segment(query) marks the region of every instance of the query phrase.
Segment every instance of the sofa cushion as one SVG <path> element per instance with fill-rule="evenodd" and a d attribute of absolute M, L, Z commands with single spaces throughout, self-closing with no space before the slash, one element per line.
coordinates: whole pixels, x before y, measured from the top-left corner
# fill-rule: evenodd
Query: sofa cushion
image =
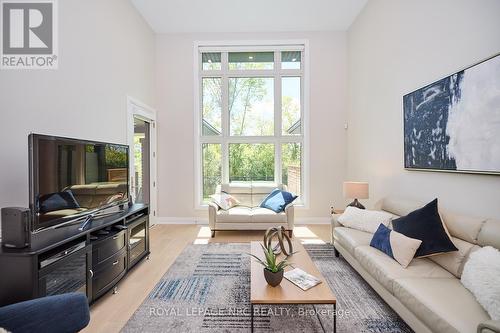
<path fill-rule="evenodd" d="M 233 195 L 236 194 L 251 194 L 252 192 L 252 187 L 251 183 L 247 182 L 233 182 L 230 184 L 221 184 L 220 191 L 223 192 L 229 193 Z"/>
<path fill-rule="evenodd" d="M 240 204 L 238 205 L 248 207 L 250 208 L 253 207 L 253 196 L 250 194 L 243 194 L 239 193 L 241 194 L 231 194 L 234 198 L 240 202 Z"/>
<path fill-rule="evenodd" d="M 500 249 L 500 220 L 488 219 L 484 224 L 481 229 L 478 236 L 478 244 L 482 246 L 491 246 Z"/>
<path fill-rule="evenodd" d="M 385 197 L 381 202 L 380 209 L 398 216 L 403 216 L 407 215 L 411 212 L 423 206 L 421 203 L 416 201 L 399 198 L 389 197 Z"/>
<path fill-rule="evenodd" d="M 257 207 L 267 196 L 271 192 L 276 188 L 286 190 L 286 186 L 281 184 L 277 184 L 272 182 L 233 182 L 229 184 L 222 184 L 217 188 L 217 192 L 225 192 L 230 194 L 238 200 L 239 200 L 242 206 L 253 207 Z"/>
<path fill-rule="evenodd" d="M 257 193 L 253 193 L 252 196 L 251 200 L 252 204 L 252 207 L 260 207 L 260 204 L 266 199 L 269 194 L 270 193 L 263 194 Z"/>
<path fill-rule="evenodd" d="M 421 257 L 454 251 L 458 251 L 451 240 L 440 217 L 438 210 L 438 201 L 435 199 L 423 207 L 414 211 L 403 217 L 392 221 L 394 230 L 403 234 L 408 237 L 422 240 L 422 244 L 417 251 L 416 257 Z"/>
<path fill-rule="evenodd" d="M 287 223 L 287 218 L 284 212 L 280 213 L 276 213 L 271 210 L 264 208 L 257 207 L 253 208 L 246 207 L 242 206 L 236 206 L 225 211 L 223 210 L 218 210 L 216 220 L 223 223 L 236 222 L 247 223 L 251 222 L 262 223 Z"/>
<path fill-rule="evenodd" d="M 359 246 L 365 246 L 369 245 L 372 238 L 373 234 L 366 232 L 358 230 L 345 227 L 336 227 L 334 230 L 334 242 L 338 242 L 348 251 L 354 256 L 354 249 Z"/>
<path fill-rule="evenodd" d="M 251 188 L 252 194 L 268 194 L 277 188 L 281 190 L 284 189 L 283 185 L 274 183 L 262 182 L 253 182 Z"/>
<path fill-rule="evenodd" d="M 252 209 L 248 207 L 238 206 L 237 206 L 225 211 L 223 210 L 218 210 L 217 213 L 217 222 L 251 222 L 251 213 Z"/>
<path fill-rule="evenodd" d="M 463 267 L 465 263 L 466 259 L 475 245 L 457 238 L 452 237 L 452 241 L 458 249 L 458 251 L 451 252 L 437 255 L 429 257 L 429 259 L 435 262 L 460 279 L 462 273 Z"/>
<path fill-rule="evenodd" d="M 456 214 L 443 210 L 441 214 L 442 219 L 449 231 L 452 236 L 459 238 L 468 242 L 476 244 L 478 237 L 480 231 L 486 219 L 482 218 L 466 216 Z"/>
<path fill-rule="evenodd" d="M 90 184 L 86 185 L 74 185 L 69 188 L 73 193 L 76 196 L 84 195 L 88 195 L 92 196 L 95 195 L 96 191 L 97 185 L 93 184 Z"/>
<path fill-rule="evenodd" d="M 453 332 L 475 332 L 479 323 L 490 319 L 488 315 L 475 299 L 471 293 L 456 278 L 446 279 L 408 278 L 410 279 L 397 279 L 394 283 L 394 295 L 412 312 L 433 331 L 442 333 Z"/>
<path fill-rule="evenodd" d="M 384 253 L 370 246 L 359 246 L 355 248 L 354 253 L 356 258 L 359 262 L 370 274 L 374 278 L 386 288 L 389 292 L 393 293 L 393 284 L 395 279 L 406 278 L 455 278 L 453 275 L 438 265 L 427 258 L 415 259 L 411 262 L 407 268 L 404 268 L 390 257 Z"/>
<path fill-rule="evenodd" d="M 287 217 L 285 213 L 284 212 L 278 213 L 276 213 L 271 210 L 266 208 L 255 207 L 251 209 L 252 221 L 257 223 L 261 222 L 265 223 L 272 222 L 285 222 L 287 221 Z"/>
<path fill-rule="evenodd" d="M 96 195 L 113 195 L 119 193 L 124 193 L 128 190 L 126 184 L 122 183 L 112 183 L 110 184 L 101 184 L 97 185 L 95 191 Z"/>

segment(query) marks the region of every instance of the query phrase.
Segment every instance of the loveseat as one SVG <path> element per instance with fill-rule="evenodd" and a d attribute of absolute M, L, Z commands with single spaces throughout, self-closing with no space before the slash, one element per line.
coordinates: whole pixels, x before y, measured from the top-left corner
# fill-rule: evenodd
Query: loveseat
<path fill-rule="evenodd" d="M 259 183 L 237 183 L 223 184 L 217 187 L 216 193 L 224 192 L 231 195 L 241 203 L 238 206 L 225 210 L 220 209 L 215 203 L 209 203 L 209 225 L 213 238 L 216 231 L 227 230 L 265 230 L 271 227 L 275 227 L 284 226 L 291 238 L 294 226 L 294 208 L 293 203 L 286 206 L 284 212 L 278 213 L 266 208 L 258 207 L 265 197 L 276 188 L 286 191 L 286 186 L 281 184 Z"/>
<path fill-rule="evenodd" d="M 413 260 L 406 269 L 384 253 L 370 246 L 373 234 L 345 227 L 338 223 L 338 215 L 332 215 L 332 234 L 334 247 L 345 259 L 401 317 L 416 332 L 434 332 L 438 333 L 459 332 L 479 332 L 483 333 L 500 332 L 500 322 L 491 320 L 488 314 L 469 291 L 462 284 L 460 280 L 464 265 L 471 253 L 483 246 L 492 246 L 500 249 L 500 221 L 496 220 L 464 216 L 445 211 L 440 211 L 441 216 L 448 229 L 453 242 L 459 251 Z M 386 198 L 377 204 L 376 209 L 386 211 L 398 217 L 403 216 L 424 205 L 421 203 L 398 199 Z"/>

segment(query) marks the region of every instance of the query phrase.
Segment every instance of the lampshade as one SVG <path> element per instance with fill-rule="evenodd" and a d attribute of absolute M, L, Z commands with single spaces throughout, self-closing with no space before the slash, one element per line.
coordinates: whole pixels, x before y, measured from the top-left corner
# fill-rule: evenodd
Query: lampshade
<path fill-rule="evenodd" d="M 369 197 L 369 184 L 366 182 L 344 182 L 343 185 L 343 193 L 345 198 L 356 199 L 368 199 Z"/>

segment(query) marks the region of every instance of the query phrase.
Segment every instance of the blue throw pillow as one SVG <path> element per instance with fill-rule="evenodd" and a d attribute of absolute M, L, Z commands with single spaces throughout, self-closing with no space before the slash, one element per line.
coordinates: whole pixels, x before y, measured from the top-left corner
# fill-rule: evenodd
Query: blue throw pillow
<path fill-rule="evenodd" d="M 411 238 L 407 237 L 402 234 L 395 231 L 391 230 L 384 225 L 380 224 L 369 245 L 383 252 L 395 260 L 405 268 L 408 266 L 422 242 L 421 240 Z"/>
<path fill-rule="evenodd" d="M 279 189 L 275 189 L 264 199 L 260 205 L 260 207 L 265 208 L 272 210 L 277 213 L 283 212 L 286 206 L 295 200 L 298 197 L 289 192 L 283 191 Z"/>

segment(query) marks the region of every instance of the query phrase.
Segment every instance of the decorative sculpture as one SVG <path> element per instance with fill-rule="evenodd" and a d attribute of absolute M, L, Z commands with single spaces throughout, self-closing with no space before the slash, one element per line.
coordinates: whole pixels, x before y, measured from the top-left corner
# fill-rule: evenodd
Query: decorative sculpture
<path fill-rule="evenodd" d="M 278 242 L 274 248 L 272 248 L 273 253 L 276 255 L 280 254 L 282 251 L 285 256 L 289 256 L 293 254 L 293 250 L 292 243 L 283 226 L 279 227 L 281 228 L 272 227 L 267 230 L 264 236 L 264 247 L 267 249 L 271 248 L 273 239 L 277 236 Z M 284 241 L 285 239 L 288 244 L 288 248 L 286 249 Z"/>

